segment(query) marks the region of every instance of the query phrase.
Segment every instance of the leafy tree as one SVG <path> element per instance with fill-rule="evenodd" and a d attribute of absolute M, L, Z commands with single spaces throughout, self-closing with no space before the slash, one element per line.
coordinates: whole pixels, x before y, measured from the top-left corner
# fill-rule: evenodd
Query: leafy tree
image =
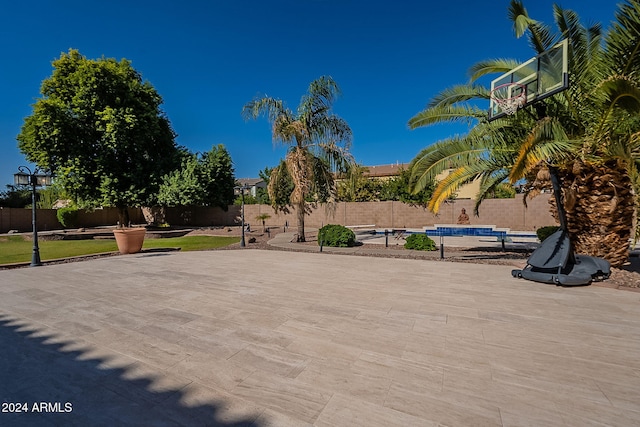
<path fill-rule="evenodd" d="M 392 200 L 399 201 L 412 206 L 420 206 L 425 207 L 431 200 L 435 185 L 435 181 L 433 179 L 426 183 L 422 189 L 414 193 L 412 190 L 412 181 L 413 177 L 410 170 L 401 168 L 398 175 L 383 183 L 380 193 L 380 200 Z"/>
<path fill-rule="evenodd" d="M 176 206 L 199 205 L 204 198 L 204 193 L 200 161 L 197 154 L 183 150 L 181 153 L 181 166 L 162 177 L 162 182 L 158 190 L 157 201 L 161 206 Z"/>
<path fill-rule="evenodd" d="M 416 156 L 411 165 L 415 191 L 420 190 L 427 180 L 446 168 L 454 167 L 454 172 L 437 186 L 428 208 L 436 212 L 441 203 L 462 184 L 480 177 L 481 185 L 476 207 L 504 181 L 516 182 L 526 178 L 529 194 L 534 194 L 549 184 L 549 167 L 556 167 L 561 178 L 569 233 L 577 251 L 607 259 L 616 267 L 627 261 L 635 198 L 640 186 L 638 167 L 640 163 L 639 113 L 640 109 L 640 1 L 628 0 L 620 5 L 614 23 L 605 35 L 599 24 L 584 28 L 575 12 L 554 5 L 554 15 L 557 32 L 529 17 L 521 1 L 511 0 L 509 13 L 517 37 L 527 34 L 536 54 L 545 51 L 562 39 L 569 41 L 570 88 L 529 107 L 518 110 L 515 115 L 488 122 L 486 111 L 478 108 L 473 101 L 489 99 L 488 88 L 475 83 L 477 79 L 491 73 L 502 73 L 517 67 L 518 61 L 499 59 L 480 62 L 471 68 L 472 83 L 452 87 L 435 96 L 425 109 L 409 121 L 410 127 L 415 128 L 443 122 L 463 121 L 475 124 L 468 134 L 439 142 L 425 149 Z"/>
<path fill-rule="evenodd" d="M 251 194 L 245 194 L 244 197 L 244 202 L 242 195 L 237 195 L 233 202 L 233 205 L 237 206 L 241 206 L 243 202 L 246 205 L 251 205 L 260 204 L 260 203 L 256 197 L 255 197 Z"/>
<path fill-rule="evenodd" d="M 37 208 L 42 209 L 52 209 L 54 204 L 59 200 L 64 200 L 68 199 L 63 189 L 59 183 L 54 181 L 52 184 L 44 188 L 38 189 Z"/>
<path fill-rule="evenodd" d="M 233 164 L 231 157 L 224 145 L 220 144 L 218 146 L 214 146 L 210 151 L 202 155 L 202 165 L 203 179 L 205 184 L 204 188 L 205 192 L 204 205 L 209 206 L 218 206 L 227 211 L 229 205 L 233 203 L 235 182 Z"/>
<path fill-rule="evenodd" d="M 398 171 L 398 175 L 387 179 L 372 178 L 367 176 L 368 168 L 358 165 L 353 165 L 346 173 L 342 174 L 337 186 L 337 200 L 348 202 L 381 201 L 398 201 L 415 206 L 426 206 L 430 199 L 433 192 L 434 183 L 433 183 L 414 195 L 410 190 L 411 171 L 402 168 Z"/>
<path fill-rule="evenodd" d="M 368 168 L 361 165 L 355 164 L 350 167 L 347 172 L 341 175 L 341 180 L 337 186 L 337 201 L 352 202 L 375 201 L 380 199 L 380 191 L 383 184 L 380 180 L 366 176 L 369 171 Z"/>
<path fill-rule="evenodd" d="M 257 98 L 243 106 L 242 115 L 247 119 L 255 119 L 262 115 L 266 116 L 272 126 L 272 138 L 275 143 L 281 143 L 289 148 L 284 161 L 272 171 L 268 189 L 273 209 L 285 209 L 289 206 L 295 207 L 297 218 L 297 241 L 305 242 L 304 217 L 312 209 L 308 201 L 310 197 L 317 201 L 329 200 L 335 193 L 335 185 L 332 171 L 342 168 L 351 161 L 348 151 L 352 137 L 352 132 L 346 121 L 331 112 L 332 105 L 340 92 L 338 86 L 332 78 L 324 76 L 312 81 L 295 112 L 287 108 L 282 100 L 269 97 Z M 293 190 L 286 204 L 279 197 L 278 191 L 283 189 L 284 178 L 288 173 L 293 183 Z"/>
<path fill-rule="evenodd" d="M 234 171 L 231 158 L 224 145 L 220 144 L 203 154 L 183 152 L 181 168 L 175 170 L 164 176 L 158 195 L 158 201 L 161 205 L 170 206 L 185 206 L 189 205 L 206 206 L 217 206 L 227 210 L 229 205 L 234 202 L 234 190 L 235 180 L 233 175 Z"/>
<path fill-rule="evenodd" d="M 166 116 L 161 110 L 162 99 L 150 83 L 143 80 L 128 60 L 107 59 L 89 60 L 73 49 L 53 62 L 53 74 L 42 83 L 41 96 L 33 106 L 33 114 L 26 118 L 18 137 L 19 147 L 28 160 L 53 173 L 69 195 L 80 207 L 113 206 L 119 208 L 119 223 L 125 226 L 129 224 L 128 207 L 153 204 L 162 176 L 177 166 L 177 149 L 174 139 L 175 135 Z"/>
<path fill-rule="evenodd" d="M 267 187 L 268 187 L 271 172 L 273 168 L 265 167 L 265 169 L 259 171 L 259 176 L 266 184 L 265 188 L 257 188 L 256 193 L 256 199 L 258 204 L 263 204 L 270 205 L 271 203 L 269 196 Z"/>
<path fill-rule="evenodd" d="M 30 188 L 21 188 L 21 186 L 7 185 L 7 190 L 0 192 L 0 207 L 17 208 L 22 208 L 26 207 L 31 204 L 32 200 L 32 196 Z"/>
<path fill-rule="evenodd" d="M 270 169 L 270 173 L 267 182 L 267 192 L 271 206 L 273 207 L 276 212 L 290 213 L 289 207 L 291 207 L 291 197 L 293 193 L 295 185 L 287 167 L 285 160 L 282 160 L 277 166 Z"/>

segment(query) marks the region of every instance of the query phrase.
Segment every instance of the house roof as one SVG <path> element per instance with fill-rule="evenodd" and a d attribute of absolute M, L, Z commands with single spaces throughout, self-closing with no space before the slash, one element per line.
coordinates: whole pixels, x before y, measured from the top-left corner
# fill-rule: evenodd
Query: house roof
<path fill-rule="evenodd" d="M 258 178 L 243 178 L 235 180 L 241 185 L 252 186 L 253 186 L 257 185 L 265 181 L 262 180 L 264 179 Z"/>
<path fill-rule="evenodd" d="M 402 163 L 397 163 L 395 164 L 384 165 L 366 166 L 368 172 L 364 175 L 371 177 L 381 177 L 398 176 L 400 169 L 407 169 L 410 164 Z"/>

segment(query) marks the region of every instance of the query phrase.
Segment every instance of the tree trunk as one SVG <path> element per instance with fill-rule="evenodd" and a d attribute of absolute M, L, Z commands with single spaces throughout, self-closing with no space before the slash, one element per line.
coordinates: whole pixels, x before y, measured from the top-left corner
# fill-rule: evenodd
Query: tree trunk
<path fill-rule="evenodd" d="M 296 147 L 296 149 L 288 153 L 285 160 L 289 173 L 295 185 L 290 198 L 292 205 L 296 206 L 297 224 L 297 242 L 305 242 L 304 223 L 304 219 L 306 212 L 306 206 L 305 197 L 308 193 L 310 187 L 309 178 L 311 174 L 309 170 L 309 165 L 306 151 L 300 147 Z"/>
<path fill-rule="evenodd" d="M 121 227 L 129 227 L 130 225 L 130 219 L 128 211 L 128 208 L 125 206 L 118 206 L 118 226 Z"/>
<path fill-rule="evenodd" d="M 306 242 L 304 227 L 305 215 L 305 202 L 303 201 L 296 206 L 297 222 L 297 242 Z"/>
<path fill-rule="evenodd" d="M 634 206 L 634 196 L 630 180 L 624 165 L 614 161 L 601 165 L 585 164 L 578 161 L 569 168 L 561 170 L 564 204 L 567 215 L 567 227 L 575 252 L 606 259 L 615 267 L 619 267 L 628 262 L 630 237 L 633 224 Z M 555 217 L 557 214 L 554 201 L 550 199 Z"/>

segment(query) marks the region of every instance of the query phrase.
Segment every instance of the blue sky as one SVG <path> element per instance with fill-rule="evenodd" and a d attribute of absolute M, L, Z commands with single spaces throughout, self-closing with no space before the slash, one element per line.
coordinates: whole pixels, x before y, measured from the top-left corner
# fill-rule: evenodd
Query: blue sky
<path fill-rule="evenodd" d="M 436 141 L 465 131 L 465 127 L 444 125 L 410 131 L 406 122 L 424 107 L 428 100 L 442 89 L 467 80 L 467 68 L 477 61 L 492 58 L 527 59 L 533 55 L 525 39 L 515 39 L 507 14 L 508 0 L 478 1 L 385 0 L 186 0 L 182 1 L 114 0 L 107 2 L 68 0 L 27 0 L 4 3 L 0 20 L 0 50 L 4 58 L 0 70 L 0 191 L 12 182 L 18 166 L 26 163 L 15 138 L 39 93 L 41 82 L 52 74 L 51 62 L 72 47 L 88 58 L 128 58 L 145 79 L 151 82 L 164 99 L 163 107 L 178 135 L 177 142 L 193 151 L 207 151 L 215 144 L 224 144 L 232 156 L 237 178 L 254 177 L 266 166 L 275 166 L 286 150 L 272 145 L 269 123 L 264 118 L 246 123 L 240 114 L 243 105 L 256 96 L 267 95 L 282 99 L 294 110 L 310 82 L 321 75 L 332 75 L 343 91 L 333 110 L 350 124 L 354 135 L 352 152 L 358 164 L 373 165 L 408 162 L 424 147 Z M 614 18 L 617 0 L 566 0 L 557 2 L 563 7 L 577 11 L 585 23 L 601 22 L 606 29 Z M 552 0 L 524 0 L 531 17 L 552 24 Z"/>

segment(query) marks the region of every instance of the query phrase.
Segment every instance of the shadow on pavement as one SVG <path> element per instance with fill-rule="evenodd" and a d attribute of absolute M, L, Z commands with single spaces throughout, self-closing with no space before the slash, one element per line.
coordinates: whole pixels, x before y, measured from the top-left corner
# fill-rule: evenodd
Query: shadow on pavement
<path fill-rule="evenodd" d="M 87 355 L 88 348 L 82 348 L 70 341 L 46 334 L 19 320 L 5 315 L 0 315 L 0 400 L 2 407 L 0 414 L 0 425 L 17 426 L 180 426 L 259 427 L 255 420 L 259 413 L 249 419 L 229 421 L 219 420 L 221 408 L 213 404 L 187 406 L 181 402 L 184 393 L 179 389 L 159 387 L 161 391 L 153 390 L 155 378 L 151 375 L 136 376 L 130 372 L 131 366 L 116 367 L 108 355 L 98 358 Z M 19 408 L 27 413 L 12 412 Z"/>

